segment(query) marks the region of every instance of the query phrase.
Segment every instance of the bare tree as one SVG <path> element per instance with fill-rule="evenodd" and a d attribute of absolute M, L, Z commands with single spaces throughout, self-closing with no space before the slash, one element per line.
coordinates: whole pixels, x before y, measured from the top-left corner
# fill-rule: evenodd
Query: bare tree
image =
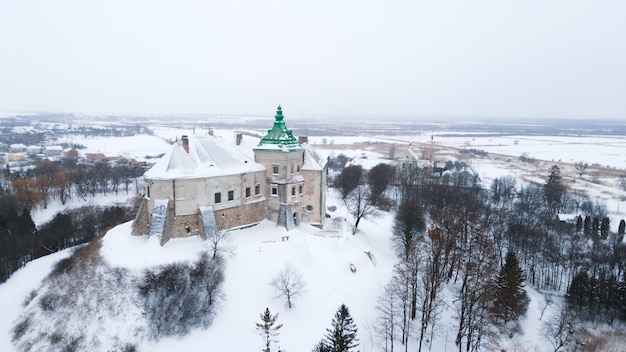
<path fill-rule="evenodd" d="M 565 305 L 562 305 L 554 314 L 550 321 L 544 323 L 544 328 L 543 335 L 549 340 L 553 347 L 555 352 L 566 346 L 567 343 L 571 340 L 574 330 L 572 326 L 574 317 L 574 313 Z"/>
<path fill-rule="evenodd" d="M 544 316 L 545 312 L 549 306 L 553 303 L 551 297 L 546 295 L 543 300 L 544 301 L 538 301 L 537 303 L 540 310 L 540 319 L 538 320 L 542 320 L 543 316 Z"/>
<path fill-rule="evenodd" d="M 204 224 L 210 228 L 205 228 L 206 239 L 208 243 L 212 253 L 212 258 L 214 259 L 220 254 L 226 254 L 231 253 L 231 248 L 225 244 L 229 238 L 230 230 L 229 225 L 225 223 L 219 224 Z"/>
<path fill-rule="evenodd" d="M 618 183 L 625 192 L 626 190 L 626 174 L 624 175 L 619 177 L 618 179 Z"/>
<path fill-rule="evenodd" d="M 418 201 L 418 194 L 414 192 L 414 188 L 407 187 L 403 187 L 402 198 L 398 207 L 393 228 L 393 234 L 392 238 L 394 247 L 399 255 L 406 261 L 417 244 L 417 242 L 425 228 L 424 212 Z"/>
<path fill-rule="evenodd" d="M 279 293 L 279 296 L 284 296 L 287 300 L 288 308 L 292 308 L 292 299 L 293 299 L 301 295 L 304 291 L 306 285 L 297 269 L 290 264 L 286 264 L 277 275 L 270 283 Z"/>
<path fill-rule="evenodd" d="M 358 165 L 350 165 L 343 168 L 340 174 L 335 181 L 335 186 L 340 189 L 341 193 L 343 199 L 345 199 L 351 191 L 358 187 L 361 182 L 363 175 L 363 171 L 362 166 Z"/>
<path fill-rule="evenodd" d="M 490 242 L 476 229 L 471 229 L 468 237 L 469 245 L 465 254 L 463 269 L 461 271 L 461 286 L 456 294 L 458 329 L 455 343 L 459 347 L 459 351 L 479 351 L 492 336 L 489 307 L 492 301 L 497 264 L 497 258 Z"/>
<path fill-rule="evenodd" d="M 442 290 L 447 277 L 444 259 L 444 255 L 446 243 L 441 235 L 441 231 L 429 231 L 429 239 L 424 241 L 420 249 L 423 253 L 424 266 L 421 275 L 421 285 L 419 289 L 418 296 L 419 300 L 418 304 L 421 318 L 421 327 L 419 333 L 419 344 L 418 351 L 422 350 L 423 343 L 428 329 L 430 326 L 431 336 L 430 338 L 431 344 L 438 315 L 443 304 L 443 302 L 439 294 Z"/>
<path fill-rule="evenodd" d="M 379 337 L 384 341 L 384 352 L 394 352 L 394 344 L 396 337 L 396 332 L 401 324 L 399 320 L 401 313 L 399 310 L 400 302 L 398 302 L 398 292 L 400 289 L 397 276 L 394 276 L 387 285 L 385 285 L 383 293 L 378 299 L 378 305 L 375 307 L 379 314 L 376 324 L 374 328 Z"/>
<path fill-rule="evenodd" d="M 574 163 L 574 166 L 576 170 L 579 177 L 580 179 L 585 174 L 587 167 L 588 169 L 588 164 L 582 161 L 581 161 Z"/>
<path fill-rule="evenodd" d="M 395 171 L 394 167 L 388 164 L 383 163 L 379 163 L 370 170 L 368 174 L 367 179 L 370 189 L 371 195 L 375 203 L 381 205 L 385 203 L 384 198 L 384 193 L 391 182 L 394 178 Z"/>
<path fill-rule="evenodd" d="M 345 205 L 348 211 L 353 217 L 355 220 L 355 228 L 358 228 L 360 220 L 368 217 L 377 215 L 378 211 L 372 198 L 368 186 L 360 185 L 353 189 L 344 200 Z"/>
<path fill-rule="evenodd" d="M 492 201 L 497 205 L 504 207 L 510 206 L 515 198 L 516 192 L 517 191 L 516 186 L 517 181 L 513 176 L 507 175 L 508 176 L 499 177 L 493 180 L 490 188 Z"/>

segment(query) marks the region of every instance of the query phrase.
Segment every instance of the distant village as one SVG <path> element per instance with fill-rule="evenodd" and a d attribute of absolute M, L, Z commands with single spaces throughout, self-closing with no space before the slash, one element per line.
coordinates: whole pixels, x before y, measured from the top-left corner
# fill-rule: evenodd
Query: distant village
<path fill-rule="evenodd" d="M 46 116 L 34 118 L 29 117 L 4 119 L 0 121 L 0 162 L 10 169 L 17 169 L 34 165 L 36 162 L 46 159 L 54 161 L 66 158 L 80 159 L 89 162 L 108 162 L 115 161 L 120 157 L 116 155 L 106 155 L 102 153 L 79 153 L 84 146 L 77 144 L 61 143 L 57 141 L 62 137 L 67 135 L 88 136 L 114 136 L 118 137 L 135 135 L 139 133 L 146 133 L 150 131 L 146 128 L 135 125 L 87 126 L 75 126 L 71 124 L 55 122 L 46 122 Z"/>

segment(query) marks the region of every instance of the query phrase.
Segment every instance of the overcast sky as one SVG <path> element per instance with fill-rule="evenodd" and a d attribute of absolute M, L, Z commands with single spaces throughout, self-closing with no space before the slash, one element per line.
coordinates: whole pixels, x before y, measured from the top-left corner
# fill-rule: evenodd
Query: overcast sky
<path fill-rule="evenodd" d="M 286 115 L 412 116 L 417 117 L 491 117 L 626 118 L 626 0 L 531 0 L 385 1 L 349 0 L 283 1 L 243 0 L 200 1 L 164 1 L 4 0 L 0 2 L 0 112 L 142 113 L 239 114 L 273 115 L 276 105 L 282 104 Z"/>

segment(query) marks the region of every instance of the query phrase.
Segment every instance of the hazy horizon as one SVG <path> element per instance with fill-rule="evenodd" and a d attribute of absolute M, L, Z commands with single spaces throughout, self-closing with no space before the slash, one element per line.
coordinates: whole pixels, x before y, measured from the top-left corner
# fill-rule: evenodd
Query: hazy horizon
<path fill-rule="evenodd" d="M 100 3 L 66 0 L 55 1 L 31 0 L 0 2 L 0 46 L 4 47 L 0 62 L 0 112 L 11 114 L 43 112 L 95 115 L 150 115 L 273 116 L 276 106 L 281 103 L 287 116 L 304 116 L 376 119 L 382 117 L 413 120 L 444 119 L 626 119 L 626 42 L 625 1 L 532 0 L 513 3 L 489 0 L 467 2 L 443 1 L 399 1 L 391 3 L 350 0 L 307 3 L 278 0 L 263 2 L 240 0 L 226 2 L 193 0 L 180 3 L 144 0 L 129 2 L 117 0 Z"/>

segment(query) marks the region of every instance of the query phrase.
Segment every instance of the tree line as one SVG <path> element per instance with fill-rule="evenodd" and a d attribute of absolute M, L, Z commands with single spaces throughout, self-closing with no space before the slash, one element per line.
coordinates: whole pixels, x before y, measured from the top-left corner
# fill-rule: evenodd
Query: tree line
<path fill-rule="evenodd" d="M 386 351 L 392 351 L 399 343 L 406 351 L 411 341 L 415 341 L 420 352 L 433 338 L 445 305 L 452 305 L 456 323 L 454 340 L 459 350 L 472 351 L 496 347 L 498 335 L 514 336 L 521 328 L 517 320 L 526 313 L 529 300 L 523 288 L 526 283 L 538 289 L 562 292 L 565 297 L 564 311 L 575 313 L 578 319 L 609 322 L 626 319 L 626 247 L 622 242 L 626 225 L 622 219 L 617 233 L 612 233 L 606 208 L 586 195 L 568 190 L 556 165 L 547 170 L 544 183 L 519 185 L 513 176 L 498 177 L 487 188 L 481 187 L 478 177 L 462 165 L 454 166 L 444 174 L 433 173 L 431 169 L 411 169 L 399 171 L 381 164 L 366 173 L 358 166 L 348 165 L 336 176 L 334 184 L 339 190 L 358 227 L 359 221 L 391 206 L 396 212 L 392 236 L 399 260 L 392 279 L 385 287 L 377 306 L 380 317 L 376 328 Z M 444 302 L 443 289 L 447 286 L 454 295 L 452 302 Z M 560 218 L 559 214 L 578 214 L 574 223 Z M 560 340 L 564 335 L 547 333 L 550 341 Z M 545 329 L 565 333 L 567 329 Z"/>
<path fill-rule="evenodd" d="M 138 202 L 125 206 L 119 206 L 99 207 L 87 206 L 59 213 L 49 222 L 37 228 L 30 215 L 29 208 L 24 208 L 18 213 L 18 200 L 14 195 L 0 195 L 0 283 L 4 282 L 16 271 L 24 266 L 30 261 L 55 252 L 77 245 L 87 243 L 99 235 L 104 231 L 116 225 L 133 219 L 138 209 Z"/>
<path fill-rule="evenodd" d="M 114 163 L 100 162 L 93 163 L 79 162 L 78 153 L 75 151 L 68 156 L 59 161 L 42 160 L 31 169 L 10 171 L 7 167 L 4 176 L 10 183 L 5 186 L 3 191 L 13 193 L 18 201 L 30 209 L 36 206 L 46 208 L 51 201 L 58 199 L 64 206 L 69 199 L 74 198 L 85 200 L 90 196 L 116 194 L 123 191 L 129 194 L 134 184 L 137 191 L 136 181 L 145 171 L 145 167 L 123 158 Z"/>

